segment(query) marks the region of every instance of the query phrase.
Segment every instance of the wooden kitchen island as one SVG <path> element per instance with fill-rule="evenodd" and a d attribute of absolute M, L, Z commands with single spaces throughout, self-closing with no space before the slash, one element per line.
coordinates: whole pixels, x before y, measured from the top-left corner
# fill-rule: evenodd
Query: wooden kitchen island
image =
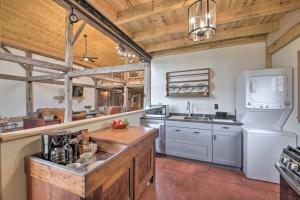
<path fill-rule="evenodd" d="M 112 156 L 106 160 L 96 161 L 84 171 L 76 171 L 65 166 L 56 164 L 40 158 L 36 155 L 26 157 L 27 188 L 29 200 L 81 200 L 85 199 L 92 200 L 119 200 L 138 199 L 142 192 L 149 182 L 154 182 L 155 178 L 155 139 L 158 135 L 158 129 L 139 127 L 131 127 L 124 129 L 116 129 L 108 128 L 90 133 L 90 140 L 96 142 L 100 148 L 100 152 L 96 153 L 96 157 L 101 157 L 101 151 L 110 153 Z"/>

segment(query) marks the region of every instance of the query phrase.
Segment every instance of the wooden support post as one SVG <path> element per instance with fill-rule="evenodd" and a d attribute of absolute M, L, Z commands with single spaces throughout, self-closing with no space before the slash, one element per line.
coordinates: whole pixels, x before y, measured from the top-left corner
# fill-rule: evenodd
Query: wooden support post
<path fill-rule="evenodd" d="M 266 45 L 265 52 L 265 68 L 272 68 L 272 54 L 269 53 L 269 49 Z"/>
<path fill-rule="evenodd" d="M 69 17 L 69 11 L 67 11 L 66 16 L 65 36 L 65 67 L 68 68 L 72 68 L 73 66 L 73 54 L 72 50 L 73 30 L 73 26 L 70 22 Z M 68 75 L 70 74 L 66 74 L 64 79 L 65 83 L 64 87 L 65 103 L 65 113 L 64 122 L 68 122 L 72 121 L 72 78 Z"/>
<path fill-rule="evenodd" d="M 124 99 L 123 106 L 127 112 L 128 108 L 128 105 L 129 107 L 128 102 L 128 84 L 129 72 L 125 72 L 124 75 L 125 84 L 124 86 L 123 97 Z"/>
<path fill-rule="evenodd" d="M 25 65 L 27 66 L 26 71 L 26 76 L 27 80 L 26 85 L 26 113 L 28 117 L 33 111 L 33 86 L 32 81 L 30 81 L 28 80 L 32 77 L 32 73 L 33 67 L 32 65 Z M 26 51 L 26 57 L 32 58 L 32 54 L 31 53 Z"/>
<path fill-rule="evenodd" d="M 152 106 L 151 105 L 151 65 L 149 64 L 150 65 L 145 65 L 144 76 L 144 108 Z"/>
<path fill-rule="evenodd" d="M 97 89 L 98 81 L 100 80 L 93 78 L 95 85 L 95 91 L 94 104 L 94 108 L 96 111 L 99 105 L 99 90 Z"/>

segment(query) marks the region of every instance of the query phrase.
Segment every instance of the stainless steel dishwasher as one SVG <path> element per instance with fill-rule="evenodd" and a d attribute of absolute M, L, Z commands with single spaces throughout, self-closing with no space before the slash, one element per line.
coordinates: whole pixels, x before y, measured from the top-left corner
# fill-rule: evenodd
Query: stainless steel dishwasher
<path fill-rule="evenodd" d="M 148 127 L 155 128 L 159 129 L 159 135 L 157 139 L 156 137 L 156 153 L 161 155 L 164 156 L 165 154 L 166 149 L 165 144 L 165 120 L 161 119 L 147 119 L 143 118 L 141 119 L 140 120 L 140 125 L 143 126 Z"/>

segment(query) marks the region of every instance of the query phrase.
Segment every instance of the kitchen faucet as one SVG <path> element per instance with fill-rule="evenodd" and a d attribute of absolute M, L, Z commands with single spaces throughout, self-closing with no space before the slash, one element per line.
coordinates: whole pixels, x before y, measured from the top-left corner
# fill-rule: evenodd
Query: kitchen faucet
<path fill-rule="evenodd" d="M 188 113 L 188 117 L 191 117 L 191 105 L 190 101 L 188 101 L 186 106 L 186 110 Z"/>

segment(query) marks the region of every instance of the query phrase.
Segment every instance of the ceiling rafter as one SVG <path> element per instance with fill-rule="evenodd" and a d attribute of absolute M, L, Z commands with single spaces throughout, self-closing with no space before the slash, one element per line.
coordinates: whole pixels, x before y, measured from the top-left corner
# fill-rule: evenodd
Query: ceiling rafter
<path fill-rule="evenodd" d="M 289 0 L 281 1 L 275 0 L 277 1 L 269 1 L 262 3 L 247 6 L 240 8 L 233 9 L 217 13 L 217 23 L 219 24 L 228 23 L 240 20 L 256 17 L 275 14 L 290 11 L 295 9 L 300 8 L 300 0 Z M 180 9 L 186 9 L 195 0 L 177 0 L 167 1 L 157 0 L 153 0 L 153 3 L 149 2 L 142 4 L 137 5 L 131 8 L 117 12 L 117 17 L 116 24 L 120 25 L 143 19 L 150 16 L 167 11 L 175 10 Z"/>
<path fill-rule="evenodd" d="M 300 8 L 300 1 L 288 1 L 289 5 L 287 2 L 281 4 L 273 2 L 269 3 L 265 3 L 261 5 L 255 5 L 237 9 L 225 11 L 218 14 L 217 21 L 217 25 L 219 25 L 231 22 L 236 22 L 245 19 L 267 15 L 270 15 L 288 11 Z M 152 29 L 145 30 L 140 32 L 132 33 L 133 41 L 140 42 L 145 41 L 157 38 L 171 34 L 183 33 L 187 32 L 187 26 L 188 28 L 187 20 L 183 22 L 177 22 L 172 24 L 159 26 Z M 280 7 L 280 9 L 277 8 Z"/>
<path fill-rule="evenodd" d="M 149 45 L 146 47 L 146 51 L 151 52 L 161 51 L 164 50 L 177 48 L 185 46 L 189 46 L 208 42 L 225 40 L 230 39 L 243 37 L 264 34 L 276 31 L 278 28 L 278 23 L 276 22 L 271 22 L 273 23 L 269 23 L 256 25 L 239 28 L 230 29 L 217 32 L 217 33 L 215 37 L 211 39 L 206 41 L 196 42 L 191 41 L 187 38 L 170 41 L 154 44 Z"/>
<path fill-rule="evenodd" d="M 210 49 L 227 47 L 232 46 L 247 44 L 263 42 L 265 41 L 265 36 L 263 35 L 259 35 L 261 36 L 253 36 L 241 38 L 237 38 L 226 40 L 211 42 L 201 44 L 191 45 L 193 46 L 182 47 L 175 49 L 160 51 L 152 53 L 153 58 L 154 57 L 158 57 L 172 55 L 183 53 L 191 52 L 208 50 Z"/>

